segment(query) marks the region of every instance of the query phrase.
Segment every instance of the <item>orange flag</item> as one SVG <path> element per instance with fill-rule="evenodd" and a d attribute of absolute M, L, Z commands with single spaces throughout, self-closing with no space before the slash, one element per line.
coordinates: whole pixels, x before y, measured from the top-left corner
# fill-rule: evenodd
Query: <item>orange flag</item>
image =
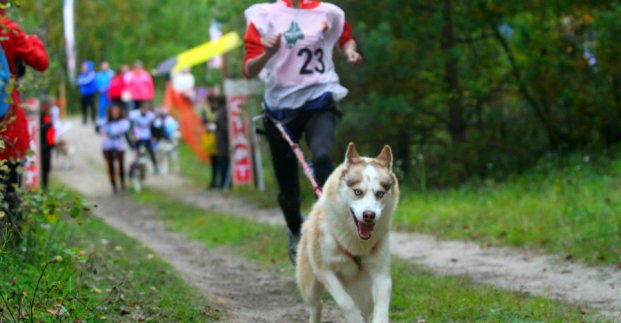
<path fill-rule="evenodd" d="M 203 138 L 205 134 L 205 130 L 203 126 L 200 118 L 195 112 L 191 102 L 181 96 L 173 90 L 172 86 L 169 82 L 166 87 L 166 92 L 163 101 L 163 106 L 168 108 L 173 113 L 178 114 L 180 126 L 180 131 L 184 140 L 191 148 L 197 157 L 202 161 L 208 163 L 210 162 L 210 156 L 204 148 Z"/>

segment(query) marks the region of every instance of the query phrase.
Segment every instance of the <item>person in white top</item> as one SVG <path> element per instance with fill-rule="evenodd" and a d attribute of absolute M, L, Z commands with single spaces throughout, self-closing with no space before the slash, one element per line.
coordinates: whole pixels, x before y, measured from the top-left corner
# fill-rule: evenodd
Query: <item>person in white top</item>
<path fill-rule="evenodd" d="M 172 77 L 172 84 L 174 91 L 191 101 L 193 101 L 195 97 L 195 79 L 191 72 L 190 68 L 184 68 L 181 72 L 175 73 Z"/>
<path fill-rule="evenodd" d="M 144 146 L 149 154 L 154 168 L 154 173 L 158 175 L 159 170 L 157 161 L 153 147 L 155 140 L 152 134 L 152 127 L 156 117 L 155 113 L 152 112 L 148 104 L 143 104 L 139 110 L 134 110 L 130 112 L 129 117 L 131 124 L 132 133 L 135 144 L 135 149 L 139 150 L 141 146 Z"/>
<path fill-rule="evenodd" d="M 125 168 L 124 164 L 125 150 L 124 138 L 130 128 L 130 123 L 123 114 L 123 109 L 117 104 L 113 104 L 107 112 L 107 117 L 105 121 L 100 124 L 99 131 L 104 136 L 103 145 L 103 152 L 108 168 L 108 173 L 114 194 L 118 194 L 119 190 L 117 179 L 117 169 L 120 179 L 120 191 L 125 191 L 126 187 L 125 182 Z"/>
<path fill-rule="evenodd" d="M 278 199 L 289 229 L 289 255 L 293 263 L 296 256 L 296 248 L 303 219 L 300 212 L 300 187 L 297 162 L 287 142 L 283 139 L 275 126 L 276 121 L 285 125 L 294 141 L 299 141 L 304 135 L 312 154 L 312 162 L 318 184 L 322 186 L 334 168 L 331 159 L 337 119 L 335 102 L 344 98 L 348 92 L 340 83 L 333 62 L 333 50 L 337 46 L 350 64 L 357 65 L 363 61 L 358 52 L 343 10 L 333 4 L 318 1 L 296 0 L 280 0 L 275 2 L 255 4 L 246 10 L 247 30 L 245 36 L 246 54 L 244 64 L 244 74 L 249 78 L 259 76 L 266 86 L 264 98 L 265 127 L 272 154 L 273 165 L 280 191 Z"/>

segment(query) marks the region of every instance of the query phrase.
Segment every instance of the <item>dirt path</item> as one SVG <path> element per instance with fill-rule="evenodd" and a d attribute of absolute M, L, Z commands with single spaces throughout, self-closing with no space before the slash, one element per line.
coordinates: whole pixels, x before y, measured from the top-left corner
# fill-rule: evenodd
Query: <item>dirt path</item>
<path fill-rule="evenodd" d="M 224 307 L 227 322 L 301 322 L 307 320 L 306 310 L 298 296 L 293 276 L 264 271 L 253 264 L 241 259 L 225 248 L 209 249 L 198 243 L 189 241 L 180 235 L 171 232 L 156 218 L 154 210 L 144 205 L 136 203 L 128 196 L 113 196 L 99 157 L 99 141 L 90 133 L 93 129 L 80 127 L 71 130 L 71 140 L 81 154 L 75 156 L 75 166 L 70 170 L 60 170 L 55 172 L 55 176 L 59 178 L 67 185 L 80 192 L 96 203 L 95 215 L 101 218 L 111 226 L 138 240 L 172 265 L 186 281 L 196 287 L 212 300 L 214 304 Z M 183 181 L 173 178 L 162 177 L 148 184 L 155 186 L 168 184 L 168 188 L 183 184 Z M 331 304 L 327 304 L 323 321 L 340 322 L 339 316 Z"/>
<path fill-rule="evenodd" d="M 537 254 L 509 248 L 482 248 L 476 244 L 460 241 L 439 241 L 430 236 L 410 233 L 393 233 L 391 237 L 391 249 L 394 254 L 440 274 L 451 275 L 466 275 L 472 277 L 475 281 L 511 290 L 531 293 L 578 304 L 593 309 L 616 320 L 621 321 L 621 270 L 613 267 L 591 267 L 578 263 L 564 261 L 559 257 Z M 182 202 L 207 210 L 221 211 L 253 220 L 276 225 L 283 225 L 284 221 L 276 210 L 260 210 L 248 202 L 232 196 L 206 192 L 196 189 L 186 180 L 174 176 L 150 177 L 148 187 L 166 193 Z M 74 129 L 70 133 L 72 144 L 79 146 L 81 160 L 99 160 L 98 145 L 91 144 L 93 136 L 80 129 Z M 87 193 L 94 184 L 95 177 L 89 176 L 89 180 L 81 182 L 82 192 Z M 89 165 L 90 169 L 103 166 Z"/>

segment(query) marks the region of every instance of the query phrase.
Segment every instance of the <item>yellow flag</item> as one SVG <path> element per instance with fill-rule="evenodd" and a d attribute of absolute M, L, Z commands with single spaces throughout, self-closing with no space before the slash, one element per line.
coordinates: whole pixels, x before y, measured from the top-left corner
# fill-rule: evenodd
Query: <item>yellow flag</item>
<path fill-rule="evenodd" d="M 219 39 L 213 42 L 207 42 L 203 44 L 182 53 L 177 56 L 177 63 L 173 69 L 175 73 L 186 67 L 190 67 L 205 62 L 214 57 L 225 53 L 242 45 L 242 40 L 236 32 L 231 32 L 226 34 Z"/>

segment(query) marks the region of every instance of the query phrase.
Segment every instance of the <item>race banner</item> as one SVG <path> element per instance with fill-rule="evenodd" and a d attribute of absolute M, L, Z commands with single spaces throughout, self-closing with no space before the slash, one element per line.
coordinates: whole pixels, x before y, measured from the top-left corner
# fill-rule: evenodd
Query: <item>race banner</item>
<path fill-rule="evenodd" d="M 255 185 L 261 189 L 263 187 L 262 164 L 258 146 L 254 137 L 255 133 L 253 123 L 248 122 L 254 116 L 260 113 L 259 94 L 263 92 L 263 87 L 261 83 L 255 80 L 233 80 L 229 79 L 224 82 L 224 93 L 227 99 L 227 106 L 229 130 L 229 141 L 231 161 L 232 179 L 233 185 Z"/>
<path fill-rule="evenodd" d="M 24 107 L 27 113 L 28 129 L 30 140 L 30 152 L 26 158 L 23 169 L 22 183 L 24 188 L 33 189 L 39 188 L 40 174 L 40 163 L 41 157 L 39 127 L 40 127 L 39 120 L 40 101 L 36 99 L 29 99 L 24 102 Z"/>
<path fill-rule="evenodd" d="M 254 182 L 252 160 L 252 151 L 249 136 L 247 119 L 244 118 L 243 107 L 246 100 L 246 95 L 236 95 L 227 97 L 227 103 L 229 130 L 230 149 L 232 177 L 232 182 L 234 186 L 245 185 L 253 185 Z"/>
<path fill-rule="evenodd" d="M 68 73 L 68 77 L 71 84 L 75 84 L 77 58 L 75 42 L 75 35 L 74 12 L 74 0 L 64 0 L 63 9 L 63 22 L 64 32 L 66 47 L 67 65 Z"/>

